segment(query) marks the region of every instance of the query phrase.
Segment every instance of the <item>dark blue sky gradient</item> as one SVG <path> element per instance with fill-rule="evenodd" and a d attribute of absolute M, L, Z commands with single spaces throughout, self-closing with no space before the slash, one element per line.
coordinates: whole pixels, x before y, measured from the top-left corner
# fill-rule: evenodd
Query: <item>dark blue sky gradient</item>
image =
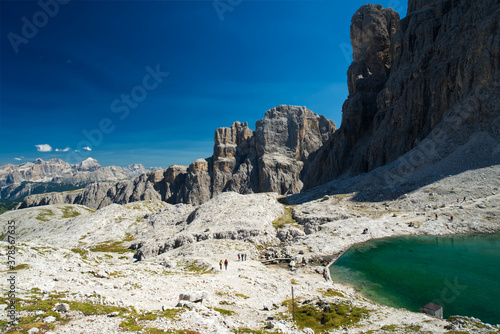
<path fill-rule="evenodd" d="M 365 1 L 306 0 L 302 1 L 243 1 L 230 11 L 224 12 L 222 22 L 211 1 L 71 1 L 59 7 L 59 11 L 38 29 L 38 33 L 25 44 L 19 44 L 17 54 L 9 38 L 13 33 L 22 36 L 23 16 L 33 23 L 33 16 L 42 10 L 36 1 L 0 1 L 1 32 L 0 93 L 0 165 L 57 157 L 72 163 L 90 156 L 100 161 L 102 165 L 127 165 L 133 163 L 165 167 L 174 164 L 188 164 L 197 158 L 211 156 L 214 132 L 217 127 L 229 126 L 235 121 L 248 122 L 252 130 L 257 120 L 263 118 L 266 110 L 280 104 L 304 105 L 315 112 L 335 121 L 340 126 L 342 104 L 347 96 L 346 73 L 350 60 L 346 53 L 349 41 L 349 28 L 352 15 Z M 128 116 L 120 120 L 121 113 L 113 112 L 112 103 L 124 94 L 140 91 L 148 67 L 170 73 L 133 108 L 129 108 Z M 395 0 L 379 1 L 385 7 L 395 7 L 403 17 L 406 12 L 406 2 Z M 105 133 L 98 129 L 102 119 L 108 119 L 113 130 Z M 92 143 L 83 135 L 84 130 L 102 133 Z M 38 152 L 35 145 L 48 144 L 55 150 L 49 152 Z M 92 152 L 80 150 L 87 144 Z M 67 147 L 71 149 L 67 152 L 54 152 Z"/>

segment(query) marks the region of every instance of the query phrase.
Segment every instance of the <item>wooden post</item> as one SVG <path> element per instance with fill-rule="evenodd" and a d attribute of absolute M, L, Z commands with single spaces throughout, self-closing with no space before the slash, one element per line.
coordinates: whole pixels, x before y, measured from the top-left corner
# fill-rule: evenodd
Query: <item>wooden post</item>
<path fill-rule="evenodd" d="M 295 322 L 295 308 L 294 297 L 294 293 L 293 286 L 291 287 L 292 295 L 292 317 L 294 324 Z"/>

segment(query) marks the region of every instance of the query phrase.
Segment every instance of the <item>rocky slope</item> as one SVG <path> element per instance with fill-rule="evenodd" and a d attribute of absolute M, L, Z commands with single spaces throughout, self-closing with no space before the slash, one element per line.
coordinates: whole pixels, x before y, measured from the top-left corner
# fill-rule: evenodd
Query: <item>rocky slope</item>
<path fill-rule="evenodd" d="M 17 242 L 16 263 L 23 265 L 17 270 L 16 296 L 23 300 L 19 328 L 26 330 L 35 327 L 46 333 L 121 333 L 126 331 L 160 333 L 187 330 L 205 334 L 261 331 L 268 325 L 271 331 L 291 334 L 314 333 L 293 322 L 286 301 L 290 299 L 293 285 L 297 306 L 324 309 L 327 304 L 363 307 L 368 311 L 357 322 L 332 328 L 330 333 L 473 333 L 497 333 L 500 328 L 470 318 L 436 319 L 414 310 L 396 309 L 373 303 L 348 286 L 325 280 L 323 276 L 325 265 L 352 245 L 372 239 L 398 235 L 438 235 L 462 233 L 494 233 L 500 231 L 500 165 L 483 168 L 470 168 L 465 172 L 441 178 L 426 185 L 423 180 L 441 172 L 444 167 L 438 164 L 418 175 L 417 179 L 424 183 L 395 200 L 372 202 L 356 200 L 355 185 L 369 184 L 374 194 L 385 193 L 385 185 L 377 183 L 376 171 L 319 187 L 308 192 L 282 198 L 275 193 L 242 195 L 234 192 L 219 194 L 202 205 L 170 204 L 160 201 L 145 201 L 120 205 L 113 204 L 96 211 L 79 205 L 54 205 L 11 211 L 0 215 L 0 232 L 4 241 L 9 221 L 15 221 Z M 296 266 L 264 265 L 261 261 L 277 257 L 291 258 Z M 7 243 L 0 240 L 0 270 L 7 270 Z M 179 294 L 204 296 L 202 303 L 185 302 L 180 307 Z M 51 312 L 50 308 L 61 300 L 71 306 L 69 311 Z M 219 270 L 219 260 L 228 258 L 228 270 Z M 449 164 L 472 163 L 474 159 L 463 162 L 457 154 Z M 5 304 L 0 303 L 0 321 L 6 319 Z M 237 261 L 237 253 L 246 253 L 248 261 Z M 0 284 L 2 291 L 8 290 L 8 282 L 4 279 Z M 421 223 L 419 228 L 409 227 L 409 221 Z M 345 184 L 353 184 L 353 188 L 341 193 Z M 53 320 L 52 329 L 46 324 Z M 360 233 L 368 227 L 368 234 Z"/>
<path fill-rule="evenodd" d="M 343 107 L 342 125 L 329 142 L 315 154 L 303 175 L 306 188 L 323 184 L 345 174 L 354 175 L 369 171 L 395 160 L 411 151 L 403 163 L 407 169 L 439 161 L 467 142 L 478 133 L 483 133 L 495 140 L 497 149 L 500 145 L 500 60 L 500 5 L 498 1 L 482 0 L 475 1 L 455 0 L 428 1 L 424 0 L 409 0 L 407 17 L 399 21 L 396 13 L 377 5 L 367 5 L 360 8 L 352 18 L 351 36 L 354 53 L 354 61 L 348 71 L 349 96 Z M 394 181 L 388 178 L 387 183 Z"/>
<path fill-rule="evenodd" d="M 261 192 L 298 193 L 303 186 L 300 176 L 305 161 L 331 137 L 336 129 L 334 122 L 316 114 L 304 107 L 282 105 L 266 111 L 264 119 L 257 121 L 254 131 L 250 130 L 247 123 L 234 122 L 230 127 L 217 129 L 215 133 L 213 156 L 207 159 L 197 159 L 189 167 L 173 165 L 167 169 L 144 174 L 132 180 L 118 183 L 102 183 L 90 185 L 80 192 L 57 193 L 29 196 L 21 204 L 20 208 L 42 205 L 64 203 L 85 205 L 94 208 L 101 208 L 112 203 L 123 204 L 140 200 L 161 200 L 172 203 L 202 204 L 220 192 L 233 191 L 245 194 Z"/>
<path fill-rule="evenodd" d="M 29 162 L 18 165 L 7 164 L 9 165 L 0 166 L 0 201 L 6 202 L 19 200 L 30 194 L 77 188 L 81 188 L 88 184 L 97 182 L 126 180 L 140 175 L 148 171 L 140 164 L 135 164 L 124 167 L 112 166 L 102 167 L 96 159 L 89 158 L 77 164 L 72 165 L 60 159 L 54 159 L 47 160 L 37 159 L 31 163 Z"/>

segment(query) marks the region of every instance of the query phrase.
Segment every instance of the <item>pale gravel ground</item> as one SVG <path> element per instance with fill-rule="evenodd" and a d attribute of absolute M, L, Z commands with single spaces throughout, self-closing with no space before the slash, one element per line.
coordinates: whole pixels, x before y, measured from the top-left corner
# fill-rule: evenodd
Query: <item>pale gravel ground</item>
<path fill-rule="evenodd" d="M 175 307 L 179 293 L 200 290 L 207 291 L 208 297 L 198 309 L 184 312 L 175 320 L 162 319 L 141 324 L 162 329 L 188 329 L 204 333 L 229 333 L 234 328 L 263 328 L 269 315 L 275 317 L 286 309 L 280 303 L 291 298 L 292 278 L 296 297 L 307 299 L 322 296 L 321 291 L 332 288 L 342 292 L 346 298 L 331 297 L 331 301 L 345 300 L 374 311 L 357 326 L 336 330 L 331 333 L 362 333 L 370 330 L 381 332 L 383 326 L 395 324 L 399 329 L 412 325 L 422 325 L 421 331 L 444 334 L 446 322 L 418 313 L 377 305 L 361 296 L 351 288 L 324 280 L 319 262 L 341 253 L 353 244 L 375 238 L 399 235 L 418 234 L 491 233 L 500 231 L 500 165 L 469 171 L 431 183 L 398 199 L 379 202 L 355 202 L 350 199 L 353 194 L 336 194 L 325 197 L 314 195 L 315 199 L 291 207 L 296 218 L 314 233 L 299 236 L 281 249 L 282 254 L 310 263 L 294 272 L 283 266 L 265 266 L 258 260 L 259 252 L 255 245 L 244 240 L 212 239 L 191 243 L 135 264 L 131 252 L 124 257 L 115 253 L 88 253 L 86 260 L 68 249 L 81 245 L 94 245 L 104 241 L 122 240 L 127 234 L 157 243 L 180 233 L 201 233 L 209 226 L 220 232 L 244 228 L 272 232 L 272 221 L 284 211 L 274 194 L 249 195 L 226 194 L 205 204 L 191 226 L 182 223 L 194 208 L 146 202 L 134 203 L 123 206 L 114 205 L 92 213 L 79 206 L 71 206 L 83 215 L 72 219 L 62 219 L 62 209 L 56 206 L 27 209 L 0 215 L 2 229 L 9 219 L 16 219 L 23 235 L 19 242 L 25 243 L 19 247 L 18 262 L 29 264 L 29 269 L 19 271 L 17 289 L 21 296 L 33 288 L 49 291 L 70 291 L 69 299 L 94 301 L 123 306 L 132 306 L 141 311 L 152 311 Z M 84 317 L 73 312 L 74 320 L 57 326 L 53 333 L 121 333 L 120 319 L 103 316 Z M 214 268 L 212 272 L 202 275 L 184 271 L 185 263 L 194 260 Z M 56 220 L 44 223 L 36 220 L 37 210 L 53 209 Z M 275 325 L 282 333 L 301 333 L 288 321 L 275 321 Z M 6 270 L 5 242 L 1 244 L 0 270 Z M 210 309 L 215 306 L 237 312 L 230 317 Z M 218 261 L 227 258 L 230 262 L 227 271 L 218 271 Z M 238 263 L 236 253 L 248 253 L 248 261 Z M 263 311 L 263 305 L 277 303 L 278 309 Z M 276 237 L 267 235 L 262 241 L 278 244 Z M 252 217 L 250 211 L 264 208 L 259 217 Z M 407 227 L 410 221 L 421 223 L 420 228 Z M 95 278 L 92 272 L 100 272 L 109 278 Z M 365 227 L 370 228 L 367 235 L 360 234 Z M 173 267 L 167 268 L 159 264 L 165 261 Z M 464 329 L 471 333 L 482 332 L 477 329 Z M 4 291 L 7 283 L 2 279 L 0 285 Z M 153 220 L 159 221 L 155 228 L 150 225 Z M 90 295 L 103 296 L 97 300 Z M 232 305 L 220 305 L 222 301 Z"/>

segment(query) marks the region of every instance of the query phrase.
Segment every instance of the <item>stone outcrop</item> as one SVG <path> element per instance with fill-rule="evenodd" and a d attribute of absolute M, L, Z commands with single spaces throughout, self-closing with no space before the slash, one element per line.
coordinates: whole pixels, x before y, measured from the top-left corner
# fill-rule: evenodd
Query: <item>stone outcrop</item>
<path fill-rule="evenodd" d="M 500 136 L 500 115 L 499 111 L 500 95 L 500 5 L 498 1 L 481 0 L 472 2 L 463 0 L 409 0 L 407 17 L 399 21 L 395 12 L 376 5 L 367 5 L 360 8 L 353 17 L 351 31 L 354 61 L 348 72 L 349 96 L 343 107 L 342 125 L 329 142 L 311 158 L 304 172 L 304 182 L 307 188 L 325 183 L 345 174 L 354 175 L 369 171 L 398 159 L 411 150 L 417 157 L 408 156 L 403 163 L 406 170 L 410 170 L 421 164 L 439 160 L 453 152 L 458 146 L 467 142 L 475 133 L 485 132 L 497 140 Z"/>
<path fill-rule="evenodd" d="M 247 123 L 234 122 L 230 127 L 217 129 L 215 133 L 213 154 L 211 158 L 195 160 L 189 167 L 174 165 L 164 170 L 159 170 L 144 174 L 132 180 L 115 183 L 102 183 L 94 184 L 77 193 L 57 193 L 27 197 L 20 206 L 22 208 L 41 205 L 66 203 L 85 205 L 94 208 L 101 208 L 112 203 L 124 204 L 132 201 L 160 199 L 169 203 L 183 203 L 197 205 L 204 203 L 216 195 L 225 192 L 232 191 L 243 194 L 262 192 L 276 192 L 282 194 L 300 192 L 303 186 L 300 176 L 305 161 L 331 137 L 336 129 L 334 122 L 316 114 L 304 107 L 280 105 L 267 111 L 264 119 L 257 121 L 254 132 L 249 128 Z"/>

